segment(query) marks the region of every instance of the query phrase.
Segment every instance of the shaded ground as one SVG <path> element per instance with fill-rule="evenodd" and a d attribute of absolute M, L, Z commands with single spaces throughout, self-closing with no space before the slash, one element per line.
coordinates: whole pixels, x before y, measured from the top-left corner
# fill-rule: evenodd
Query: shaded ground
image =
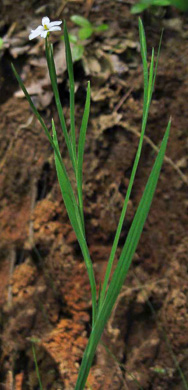
<path fill-rule="evenodd" d="M 139 49 L 137 19 L 130 15 L 128 2 L 106 2 L 95 0 L 93 5 L 89 2 L 64 4 L 59 1 L 46 5 L 42 2 L 32 6 L 23 1 L 11 4 L 6 0 L 2 6 L 1 36 L 5 36 L 5 48 L 0 52 L 1 108 L 0 135 L 1 139 L 0 162 L 0 227 L 1 233 L 0 256 L 0 324 L 1 330 L 0 353 L 1 364 L 0 379 L 2 389 L 26 390 L 39 388 L 33 359 L 32 346 L 34 342 L 43 388 L 73 390 L 82 355 L 89 335 L 91 307 L 90 290 L 84 264 L 62 202 L 55 171 L 52 152 L 39 124 L 34 118 L 13 77 L 10 68 L 10 61 L 14 61 L 49 127 L 53 116 L 58 126 L 58 120 L 45 67 L 43 41 L 28 42 L 28 31 L 40 23 L 41 15 L 51 15 L 52 19 L 68 17 L 76 13 L 89 14 L 89 19 L 96 24 L 104 22 L 109 24 L 109 30 L 93 37 L 86 42 L 83 60 L 75 63 L 76 88 L 76 116 L 79 129 L 83 107 L 87 80 L 91 78 L 92 92 L 92 102 L 84 165 L 84 181 L 85 211 L 88 241 L 97 276 L 99 282 L 103 275 L 126 191 L 138 141 L 142 112 L 142 71 Z M 188 286 L 188 268 L 187 264 L 188 242 L 187 236 L 188 218 L 187 182 L 188 120 L 187 102 L 188 98 L 188 18 L 169 9 L 162 17 L 148 13 L 143 17 L 150 48 L 158 44 L 161 28 L 165 27 L 157 82 L 142 157 L 121 238 L 122 246 L 152 166 L 156 152 L 154 148 L 160 144 L 169 116 L 172 115 L 173 121 L 167 153 L 154 200 L 132 267 L 102 339 L 114 356 L 100 344 L 88 383 L 94 389 L 108 389 L 151 390 L 184 389 L 177 367 L 177 361 L 187 378 L 188 313 L 187 308 Z M 68 89 L 62 40 L 54 35 L 56 63 L 58 70 L 60 92 L 68 119 Z M 63 141 L 62 148 L 67 166 L 70 171 Z M 69 24 L 70 31 L 74 25 Z"/>

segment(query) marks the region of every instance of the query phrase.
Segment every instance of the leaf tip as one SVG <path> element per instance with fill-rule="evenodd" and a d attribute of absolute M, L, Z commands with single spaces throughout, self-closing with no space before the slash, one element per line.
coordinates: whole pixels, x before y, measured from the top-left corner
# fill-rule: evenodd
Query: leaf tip
<path fill-rule="evenodd" d="M 141 17 L 139 15 L 138 19 L 139 27 L 143 27 L 143 25 Z"/>
<path fill-rule="evenodd" d="M 15 68 L 12 62 L 11 63 L 11 67 L 14 72 L 15 70 Z"/>

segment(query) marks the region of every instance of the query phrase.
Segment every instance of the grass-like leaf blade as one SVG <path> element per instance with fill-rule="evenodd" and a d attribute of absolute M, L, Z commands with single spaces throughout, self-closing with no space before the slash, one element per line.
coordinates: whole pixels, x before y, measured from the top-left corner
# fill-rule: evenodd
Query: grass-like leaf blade
<path fill-rule="evenodd" d="M 148 94 L 147 105 L 150 104 L 152 96 L 153 91 L 153 87 L 154 71 L 154 48 L 152 48 L 152 53 L 150 66 L 149 71 L 148 88 Z"/>
<path fill-rule="evenodd" d="M 154 49 L 152 49 L 152 54 L 149 75 L 148 77 L 148 67 L 146 63 L 147 61 L 147 48 L 144 30 L 143 25 L 140 18 L 140 24 L 139 26 L 140 30 L 141 48 L 142 52 L 143 72 L 144 80 L 145 78 L 144 84 L 144 92 L 143 113 L 141 133 L 139 143 L 134 162 L 129 183 L 121 214 L 116 232 L 108 262 L 101 293 L 99 304 L 99 309 L 100 309 L 104 300 L 106 291 L 110 276 L 115 256 L 116 251 L 118 244 L 126 213 L 128 204 L 130 197 L 138 165 L 140 158 L 144 137 L 148 116 L 152 96 L 153 88 L 153 84 L 154 62 Z M 146 81 L 145 77 L 147 77 L 147 83 Z"/>
<path fill-rule="evenodd" d="M 86 134 L 89 116 L 90 110 L 90 82 L 88 82 L 86 98 L 85 106 L 82 121 L 80 130 L 78 146 L 77 167 L 77 177 L 78 197 L 81 211 L 81 215 L 83 220 L 83 225 L 84 223 L 83 210 L 83 203 L 82 186 L 83 166 L 84 148 L 85 144 Z"/>
<path fill-rule="evenodd" d="M 13 64 L 11 64 L 12 69 L 17 80 L 32 110 L 35 115 L 39 121 L 47 137 L 59 160 L 59 161 L 61 165 L 61 158 L 50 134 L 47 127 L 44 122 L 42 118 L 34 104 L 28 92 L 23 83 L 21 78 L 17 72 Z"/>
<path fill-rule="evenodd" d="M 144 28 L 143 25 L 141 18 L 139 18 L 139 33 L 140 39 L 141 55 L 143 64 L 143 68 L 144 86 L 144 100 L 143 113 L 143 117 L 145 114 L 147 102 L 148 92 L 148 72 L 147 53 L 147 46 Z"/>
<path fill-rule="evenodd" d="M 92 262 L 90 256 L 83 229 L 80 213 L 74 194 L 63 163 L 61 165 L 58 158 L 55 152 L 55 162 L 58 179 L 62 195 L 67 211 L 69 218 L 77 237 L 83 256 L 86 266 L 90 283 L 91 288 L 92 304 L 92 320 L 94 325 L 96 317 L 96 284 L 94 275 Z M 57 136 L 54 121 L 52 121 L 52 126 L 54 143 L 59 153 L 60 154 Z"/>
<path fill-rule="evenodd" d="M 65 140 L 69 153 L 72 163 L 75 172 L 76 168 L 76 165 L 71 143 L 69 137 L 65 120 L 62 107 L 58 88 L 56 72 L 53 54 L 53 48 L 52 44 L 49 44 L 48 39 L 47 37 L 45 40 L 46 57 L 47 59 L 48 68 L 51 81 L 52 87 L 54 94 L 56 105 L 62 130 Z"/>
<path fill-rule="evenodd" d="M 40 390 L 43 390 L 42 382 L 41 379 L 38 365 L 36 353 L 34 344 L 32 341 L 32 351 L 35 365 L 35 369 L 39 384 L 39 386 Z"/>
<path fill-rule="evenodd" d="M 75 88 L 74 79 L 74 75 L 72 57 L 70 46 L 69 37 L 66 24 L 66 21 L 64 21 L 64 35 L 65 45 L 66 59 L 70 88 L 70 114 L 71 134 L 71 139 L 73 148 L 73 152 L 76 159 L 76 142 L 75 123 L 75 101 L 74 92 Z"/>
<path fill-rule="evenodd" d="M 81 365 L 75 390 L 83 390 L 94 356 L 98 344 L 105 326 L 110 316 L 113 307 L 124 282 L 134 254 L 136 250 L 151 204 L 158 180 L 164 157 L 166 149 L 170 128 L 171 122 L 169 121 L 158 155 L 156 159 L 151 173 L 147 183 L 142 197 L 137 210 L 126 241 L 120 256 L 119 260 L 108 289 L 106 297 L 100 311 L 98 313 L 96 321 L 91 333 L 88 344 L 85 351 Z"/>
<path fill-rule="evenodd" d="M 159 59 L 161 48 L 163 34 L 163 30 L 162 30 L 159 43 L 158 49 L 156 62 L 155 67 L 153 81 L 152 93 L 153 93 L 156 79 L 158 66 Z"/>
<path fill-rule="evenodd" d="M 55 162 L 58 179 L 59 182 L 62 195 L 69 217 L 71 223 L 79 241 L 79 243 L 82 239 L 82 229 L 80 225 L 80 217 L 78 209 L 78 206 L 73 192 L 72 187 L 68 178 L 64 164 L 60 164 L 58 157 L 57 159 L 57 155 L 55 152 Z M 60 155 L 60 153 L 59 146 L 54 121 L 52 120 L 53 141 Z"/>

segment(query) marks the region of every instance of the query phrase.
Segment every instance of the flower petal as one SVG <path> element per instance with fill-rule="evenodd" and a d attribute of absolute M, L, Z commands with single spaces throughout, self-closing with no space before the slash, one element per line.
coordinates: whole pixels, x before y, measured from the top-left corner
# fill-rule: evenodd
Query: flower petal
<path fill-rule="evenodd" d="M 43 17 L 42 19 L 42 23 L 43 27 L 45 24 L 48 28 L 49 27 L 50 21 L 51 20 L 47 17 Z"/>
<path fill-rule="evenodd" d="M 61 31 L 61 27 L 55 26 L 54 27 L 50 27 L 49 30 L 50 31 Z"/>
<path fill-rule="evenodd" d="M 48 34 L 48 30 L 45 30 L 41 32 L 41 37 L 46 38 L 47 34 Z"/>
<path fill-rule="evenodd" d="M 43 31 L 44 29 L 45 28 L 41 25 L 40 25 L 34 30 L 39 30 Z"/>
<path fill-rule="evenodd" d="M 39 36 L 39 34 L 40 36 L 43 30 L 44 30 L 43 26 L 38 26 L 35 30 L 31 30 L 31 32 L 29 36 L 29 40 L 31 40 Z"/>
<path fill-rule="evenodd" d="M 60 25 L 62 22 L 63 21 L 53 21 L 55 22 L 50 22 L 49 24 L 49 28 Z"/>

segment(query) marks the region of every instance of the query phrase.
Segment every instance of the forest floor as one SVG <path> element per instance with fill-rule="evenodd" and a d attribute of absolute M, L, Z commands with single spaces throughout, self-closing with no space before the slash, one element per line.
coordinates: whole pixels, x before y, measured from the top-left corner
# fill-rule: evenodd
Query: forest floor
<path fill-rule="evenodd" d="M 52 150 L 38 122 L 34 117 L 11 71 L 10 62 L 14 63 L 49 129 L 53 115 L 59 134 L 64 158 L 68 171 L 72 174 L 58 120 L 46 66 L 43 39 L 28 41 L 29 30 L 41 24 L 41 17 L 47 15 L 53 20 L 66 19 L 70 32 L 78 33 L 76 27 L 70 21 L 70 15 L 77 14 L 85 16 L 96 25 L 107 22 L 109 29 L 85 40 L 83 57 L 74 64 L 76 87 L 76 123 L 79 130 L 85 99 L 87 80 L 91 80 L 91 111 L 84 158 L 84 207 L 88 243 L 99 287 L 104 273 L 127 188 L 139 139 L 143 102 L 143 82 L 137 17 L 130 13 L 131 1 L 105 1 L 101 0 L 65 2 L 58 0 L 54 2 L 12 2 L 5 0 L 2 6 L 2 19 L 0 23 L 0 35 L 5 41 L 0 53 L 0 82 L 1 86 L 0 103 L 0 237 L 0 333 L 0 388 L 11 390 L 39 390 L 32 349 L 34 345 L 44 390 L 73 390 L 82 356 L 90 332 L 91 314 L 90 288 L 84 262 L 65 210 L 57 181 Z M 158 73 L 141 159 L 120 241 L 119 254 L 122 247 L 148 177 L 170 116 L 172 116 L 172 126 L 166 156 L 152 206 L 140 242 L 127 278 L 97 351 L 86 388 L 96 390 L 137 390 L 174 390 L 187 389 L 180 376 L 179 366 L 188 383 L 188 200 L 188 17 L 171 8 L 156 13 L 149 11 L 142 15 L 148 43 L 148 58 L 153 46 L 157 49 L 162 28 L 164 31 Z M 52 35 L 59 87 L 67 122 L 69 126 L 69 95 L 63 41 L 58 33 Z"/>

